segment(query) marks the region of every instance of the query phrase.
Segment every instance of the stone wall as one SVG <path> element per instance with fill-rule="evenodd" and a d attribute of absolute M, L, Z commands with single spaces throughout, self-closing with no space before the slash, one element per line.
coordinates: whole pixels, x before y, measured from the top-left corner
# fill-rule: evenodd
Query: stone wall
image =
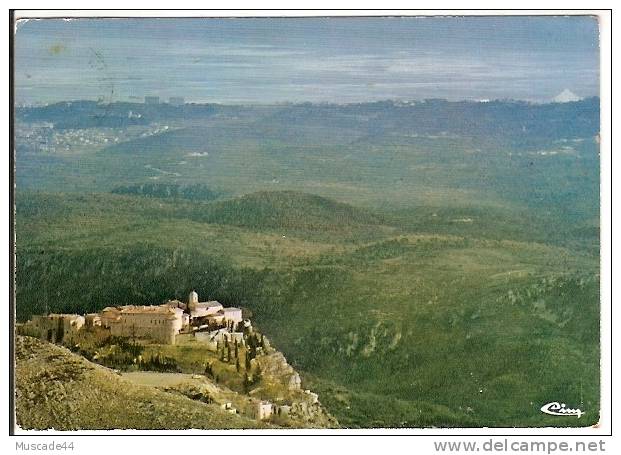
<path fill-rule="evenodd" d="M 23 325 L 21 329 L 23 334 L 36 337 L 41 339 L 55 343 L 59 343 L 70 338 L 79 330 L 84 326 L 85 320 L 83 316 L 70 314 L 51 314 L 46 316 L 38 315 L 33 316 L 32 320 Z"/>
<path fill-rule="evenodd" d="M 118 320 L 110 324 L 111 335 L 122 337 L 126 337 L 147 338 L 163 344 L 175 344 L 175 338 L 182 326 L 182 319 L 167 313 L 148 312 L 144 313 L 139 312 L 131 313 L 122 312 Z"/>

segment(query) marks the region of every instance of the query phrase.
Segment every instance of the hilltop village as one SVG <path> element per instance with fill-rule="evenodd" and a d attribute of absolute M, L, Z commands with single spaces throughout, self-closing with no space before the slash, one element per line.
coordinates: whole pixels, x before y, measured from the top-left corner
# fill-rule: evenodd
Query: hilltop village
<path fill-rule="evenodd" d="M 300 376 L 287 362 L 283 354 L 272 347 L 267 339 L 253 327 L 240 308 L 226 307 L 216 300 L 201 302 L 197 293 L 191 291 L 186 302 L 170 300 L 162 304 L 142 306 L 132 305 L 106 307 L 100 312 L 83 315 L 75 314 L 58 314 L 34 315 L 30 321 L 17 325 L 18 333 L 65 346 L 88 359 L 112 368 L 130 380 L 174 373 L 171 377 L 158 376 L 163 380 L 157 387 L 170 392 L 179 393 L 200 401 L 219 404 L 225 411 L 286 426 L 334 425 L 335 421 L 322 408 L 315 393 L 301 388 Z M 184 380 L 171 387 L 166 382 L 179 376 Z"/>
<path fill-rule="evenodd" d="M 58 314 L 36 315 L 23 326 L 23 330 L 39 338 L 52 342 L 60 342 L 79 331 L 99 327 L 108 330 L 111 336 L 147 340 L 162 344 L 175 344 L 179 334 L 191 334 L 209 345 L 214 345 L 226 339 L 243 341 L 243 332 L 239 329 L 251 327 L 251 321 L 242 319 L 242 310 L 234 307 L 225 307 L 218 301 L 200 302 L 197 292 L 192 291 L 189 295 L 187 304 L 176 299 L 157 306 L 137 306 L 133 305 L 105 307 L 100 313 L 91 313 L 84 316 L 76 314 Z"/>

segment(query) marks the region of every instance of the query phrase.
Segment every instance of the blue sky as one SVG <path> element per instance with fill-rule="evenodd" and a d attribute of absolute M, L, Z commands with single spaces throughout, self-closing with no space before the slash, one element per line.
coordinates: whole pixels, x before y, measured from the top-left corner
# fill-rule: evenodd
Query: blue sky
<path fill-rule="evenodd" d="M 599 95 L 599 73 L 598 25 L 595 17 L 566 17 L 307 18 L 205 19 L 123 19 L 33 20 L 18 24 L 15 40 L 15 75 L 16 103 L 47 103 L 72 99 L 141 100 L 145 95 L 184 96 L 189 102 L 260 103 L 312 101 L 342 103 L 393 99 L 411 100 L 428 98 L 467 99 L 516 99 L 548 101 L 566 88 L 582 97 Z"/>

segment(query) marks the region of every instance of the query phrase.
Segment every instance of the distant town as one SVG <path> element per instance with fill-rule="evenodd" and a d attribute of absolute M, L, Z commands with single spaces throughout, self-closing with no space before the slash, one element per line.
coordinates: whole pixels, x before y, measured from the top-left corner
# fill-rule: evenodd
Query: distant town
<path fill-rule="evenodd" d="M 172 106 L 182 106 L 186 103 L 183 97 L 175 96 L 169 98 L 168 104 Z M 160 97 L 158 96 L 145 96 L 144 101 L 145 104 L 153 105 L 158 104 L 160 104 Z"/>

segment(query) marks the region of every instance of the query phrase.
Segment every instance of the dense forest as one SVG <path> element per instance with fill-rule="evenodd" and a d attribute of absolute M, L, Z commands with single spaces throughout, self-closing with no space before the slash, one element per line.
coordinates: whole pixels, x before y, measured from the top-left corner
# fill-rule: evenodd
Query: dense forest
<path fill-rule="evenodd" d="M 193 288 L 203 297 L 249 310 L 258 326 L 301 374 L 303 382 L 320 394 L 322 404 L 346 427 L 591 425 L 599 419 L 599 99 L 568 103 L 536 104 L 510 101 L 472 102 L 427 101 L 263 106 L 103 104 L 87 101 L 17 109 L 16 210 L 16 316 L 19 322 L 46 311 L 87 313 L 110 305 L 159 303 L 170 298 L 184 299 Z M 585 417 L 561 422 L 538 412 L 541 405 L 558 396 L 587 410 Z"/>

